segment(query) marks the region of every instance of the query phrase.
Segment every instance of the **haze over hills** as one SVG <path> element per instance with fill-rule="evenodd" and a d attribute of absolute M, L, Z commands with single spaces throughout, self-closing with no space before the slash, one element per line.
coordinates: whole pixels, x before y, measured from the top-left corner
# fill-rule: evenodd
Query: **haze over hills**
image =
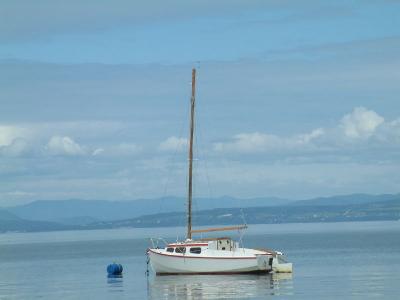
<path fill-rule="evenodd" d="M 65 230 L 94 229 L 128 227 L 146 227 L 183 225 L 185 217 L 185 199 L 176 197 L 168 197 L 160 199 L 144 199 L 132 201 L 73 200 L 53 201 L 35 201 L 28 204 L 0 210 L 0 232 L 13 231 L 42 231 Z M 238 199 L 231 197 L 224 197 L 212 199 L 197 199 L 194 204 L 195 209 L 194 218 L 198 225 L 225 224 L 243 223 L 242 215 L 249 224 L 262 223 L 311 222 L 365 221 L 376 220 L 400 220 L 400 194 L 369 195 L 361 194 L 355 194 L 296 201 L 277 198 Z"/>
<path fill-rule="evenodd" d="M 0 220 L 15 220 L 20 219 L 17 216 L 8 211 L 4 209 L 0 209 Z"/>
<path fill-rule="evenodd" d="M 48 231 L 63 230 L 68 229 L 64 225 L 53 222 L 38 221 L 26 220 L 19 217 L 5 210 L 0 209 L 0 232 L 15 231 L 19 232 L 32 231 Z M 74 228 L 69 228 L 72 229 Z"/>
<path fill-rule="evenodd" d="M 400 220 L 400 199 L 393 199 L 363 204 L 327 205 L 314 206 L 310 205 L 294 206 L 252 207 L 240 209 L 238 208 L 231 208 L 207 210 L 196 212 L 193 216 L 193 226 L 214 225 L 255 224 L 305 223 L 318 222 L 334 222 L 365 221 Z M 144 216 L 127 220 L 94 223 L 89 225 L 95 228 L 144 227 L 162 227 L 184 225 L 186 214 L 183 212 L 174 212 L 170 213 L 158 214 Z"/>
<path fill-rule="evenodd" d="M 185 199 L 177 197 L 166 197 L 155 199 L 141 199 L 129 201 L 82 200 L 41 200 L 32 202 L 28 204 L 7 208 L 7 210 L 24 219 L 46 221 L 59 222 L 65 224 L 85 224 L 97 221 L 106 220 L 118 220 L 132 218 L 145 215 L 169 212 L 183 212 L 185 209 Z M 293 201 L 272 197 L 245 199 L 241 199 L 225 196 L 217 198 L 202 198 L 194 199 L 194 206 L 196 210 L 201 210 L 217 208 L 231 208 L 268 206 L 285 205 Z"/>
<path fill-rule="evenodd" d="M 295 201 L 290 204 L 296 206 L 300 206 L 304 205 L 309 206 L 314 205 L 323 206 L 338 205 L 361 204 L 366 204 L 374 202 L 379 202 L 398 199 L 400 198 L 400 194 L 382 194 L 378 195 L 360 194 L 351 194 L 347 195 L 341 195 L 330 197 L 320 197 L 312 199 Z"/>

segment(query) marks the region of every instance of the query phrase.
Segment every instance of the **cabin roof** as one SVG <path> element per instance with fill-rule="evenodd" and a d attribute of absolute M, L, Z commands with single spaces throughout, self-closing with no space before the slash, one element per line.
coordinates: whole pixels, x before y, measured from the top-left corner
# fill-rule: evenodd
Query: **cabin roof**
<path fill-rule="evenodd" d="M 221 240 L 231 240 L 231 238 L 229 237 L 216 237 L 214 238 L 205 238 L 199 239 L 197 240 L 202 242 L 206 241 L 210 241 Z"/>

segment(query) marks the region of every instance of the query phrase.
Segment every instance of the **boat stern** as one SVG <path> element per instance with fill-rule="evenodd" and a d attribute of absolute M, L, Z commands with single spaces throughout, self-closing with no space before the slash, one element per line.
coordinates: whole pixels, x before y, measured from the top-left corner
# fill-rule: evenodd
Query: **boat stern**
<path fill-rule="evenodd" d="M 277 254 L 274 258 L 272 262 L 272 270 L 276 273 L 292 273 L 293 271 L 293 267 L 292 263 L 287 262 L 281 254 Z"/>
<path fill-rule="evenodd" d="M 257 264 L 259 271 L 267 272 L 271 272 L 272 271 L 273 261 L 274 259 L 272 255 L 268 254 L 256 254 L 257 262 Z"/>

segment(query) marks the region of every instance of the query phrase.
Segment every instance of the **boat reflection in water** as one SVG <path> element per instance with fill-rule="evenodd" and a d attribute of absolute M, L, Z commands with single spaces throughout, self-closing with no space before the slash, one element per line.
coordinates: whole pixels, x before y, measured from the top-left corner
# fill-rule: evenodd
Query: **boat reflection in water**
<path fill-rule="evenodd" d="M 199 276 L 193 275 L 181 276 L 156 276 L 149 278 L 148 299 L 221 299 L 244 298 L 260 298 L 272 295 L 288 296 L 293 294 L 292 273 L 272 273 L 263 275 L 203 275 Z"/>

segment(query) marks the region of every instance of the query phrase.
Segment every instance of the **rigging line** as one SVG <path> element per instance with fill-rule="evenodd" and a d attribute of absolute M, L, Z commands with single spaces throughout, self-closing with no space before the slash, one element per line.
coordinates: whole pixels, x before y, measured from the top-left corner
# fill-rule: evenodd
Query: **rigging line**
<path fill-rule="evenodd" d="M 202 162 L 203 158 L 201 147 L 201 138 L 200 136 L 202 131 L 202 127 L 200 110 L 198 108 L 196 111 L 196 127 L 194 133 L 194 157 L 195 157 L 194 162 L 194 166 L 193 170 L 195 174 L 194 173 L 193 188 L 193 194 L 196 195 L 197 193 L 197 197 L 193 197 L 193 207 L 194 209 L 192 213 L 192 220 L 195 220 L 196 217 L 198 217 L 199 206 L 198 205 L 198 196 L 197 192 L 200 185 L 199 181 L 201 174 L 200 166 Z M 197 75 L 197 86 L 198 88 L 200 82 L 198 72 Z M 199 94 L 202 92 L 197 92 L 197 99 L 199 99 Z M 197 61 L 198 65 L 201 63 Z M 202 89 L 197 88 L 198 91 Z"/>
<path fill-rule="evenodd" d="M 242 220 L 244 225 L 247 225 L 247 223 L 243 210 L 243 208 L 240 208 L 241 216 Z"/>
<path fill-rule="evenodd" d="M 178 155 L 177 156 L 180 145 L 178 143 L 175 148 L 172 157 L 167 163 L 167 179 L 164 185 L 164 187 L 161 202 L 158 211 L 158 213 L 162 212 L 162 209 L 164 208 L 165 196 L 166 198 L 168 188 L 171 181 L 172 175 L 172 168 L 176 166 L 177 159 Z M 185 113 L 185 117 L 182 116 L 179 133 L 178 140 L 179 142 L 183 137 L 183 132 L 187 119 L 186 121 L 187 116 L 186 115 L 189 108 L 188 104 L 190 104 L 186 101 L 185 100 L 186 106 Z"/>
<path fill-rule="evenodd" d="M 199 146 L 197 150 L 198 150 L 199 159 L 203 160 L 201 162 L 204 166 L 206 183 L 207 185 L 207 191 L 209 199 L 212 199 L 214 195 L 210 180 L 209 171 L 207 160 L 207 151 L 206 149 L 207 141 L 204 137 L 203 132 L 202 121 L 201 117 L 197 117 L 197 132 L 196 139 L 198 139 L 198 144 Z M 205 151 L 201 150 L 201 145 L 204 145 L 203 149 Z M 199 89 L 200 98 L 202 89 Z M 197 62 L 199 67 L 200 69 L 200 61 Z M 198 111 L 198 116 L 200 116 L 200 114 Z M 201 80 L 197 80 L 200 82 L 201 84 Z"/>
<path fill-rule="evenodd" d="M 193 209 L 192 210 L 192 224 L 195 224 L 195 220 L 197 219 L 198 215 L 198 210 L 199 210 L 197 201 L 197 197 L 193 197 L 192 200 Z M 193 194 L 196 195 L 197 191 L 197 181 L 195 180 L 194 179 L 192 183 L 193 185 Z M 194 177 L 194 178 L 198 177 L 198 170 L 195 169 L 197 169 L 195 165 L 194 171 L 195 172 Z M 196 165 L 198 164 L 194 164 Z"/>
<path fill-rule="evenodd" d="M 195 141 L 194 146 L 194 157 L 196 157 L 193 162 L 194 163 L 194 167 L 193 169 L 194 175 L 193 177 L 194 179 L 192 183 L 193 185 L 193 195 L 196 195 L 197 193 L 198 180 L 200 172 L 199 171 L 199 164 L 198 162 L 200 158 L 199 157 L 199 146 L 197 136 L 197 132 L 199 127 L 198 120 L 198 113 L 197 116 L 196 123 L 197 125 L 196 130 L 194 133 L 194 137 Z M 199 209 L 198 204 L 197 197 L 193 197 L 192 200 L 193 209 L 192 214 L 192 220 L 194 221 L 197 216 L 196 217 L 197 212 Z"/>
<path fill-rule="evenodd" d="M 204 160 L 205 173 L 206 181 L 207 185 L 208 195 L 210 199 L 213 197 L 213 194 L 211 186 L 209 173 L 207 161 L 205 153 L 206 153 L 206 150 L 200 153 L 200 149 L 199 152 L 199 158 L 201 153 L 202 163 Z M 202 131 L 202 128 L 199 124 L 198 126 L 198 131 L 199 141 L 202 141 L 205 146 L 206 144 Z"/>
<path fill-rule="evenodd" d="M 200 146 L 198 138 L 198 133 L 200 128 L 200 124 L 199 120 L 200 120 L 199 110 L 197 108 L 196 113 L 196 126 L 194 132 L 194 142 L 193 153 L 194 157 L 193 162 L 194 166 L 193 171 L 194 173 L 192 185 L 193 185 L 193 195 L 197 195 L 192 198 L 192 204 L 194 209 L 192 211 L 192 223 L 194 223 L 194 220 L 198 217 L 198 213 L 199 209 L 197 200 L 198 196 L 197 192 L 198 190 L 200 174 L 199 167 L 200 163 L 199 162 L 201 158 L 200 157 Z M 198 83 L 198 78 L 197 80 L 197 85 Z"/>
<path fill-rule="evenodd" d="M 204 164 L 203 161 L 200 163 L 203 163 L 205 168 L 205 172 L 207 185 L 209 196 L 212 200 L 213 195 L 213 191 L 212 191 L 210 178 L 208 165 L 207 163 L 207 159 L 205 159 L 206 154 L 203 154 L 207 151 L 202 151 L 200 145 L 201 147 L 201 142 L 205 143 L 205 139 L 204 138 L 202 125 L 200 116 L 197 119 L 197 134 L 195 135 L 196 139 L 200 141 L 195 144 L 199 145 L 199 147 L 195 149 L 198 150 L 199 154 L 198 153 L 199 159 L 204 160 Z M 243 224 L 247 224 L 247 223 L 243 210 L 243 204 L 241 200 L 240 203 L 240 216 L 242 220 Z M 239 231 L 240 238 L 240 242 L 243 243 L 242 241 L 243 235 L 244 237 L 245 232 Z"/>
<path fill-rule="evenodd" d="M 243 247 L 244 247 L 243 242 L 243 237 L 245 234 L 245 230 L 241 231 L 243 232 L 239 232 L 239 246 L 241 242 L 242 246 Z M 247 226 L 247 223 L 244 212 L 243 213 L 243 208 L 240 208 L 241 216 L 243 223 L 243 224 Z M 242 204 L 241 205 L 242 207 Z"/>
<path fill-rule="evenodd" d="M 201 175 L 200 166 L 200 162 L 202 159 L 200 156 L 200 151 L 198 146 L 194 148 L 197 157 L 194 161 L 194 166 L 193 170 L 194 174 L 193 187 L 193 195 L 198 195 L 194 197 L 193 196 L 193 200 L 192 205 L 193 205 L 192 218 L 193 222 L 199 215 L 199 209 L 200 211 L 199 204 L 199 197 L 200 199 L 198 192 L 200 186 L 201 189 L 201 183 L 199 183 L 200 175 Z M 197 137 L 195 134 L 195 141 L 197 141 Z M 197 142 L 194 144 L 198 144 Z"/>
<path fill-rule="evenodd" d="M 203 151 L 203 149 L 206 149 L 206 141 L 204 138 L 203 131 L 201 114 L 201 110 L 197 110 L 197 117 L 196 121 L 197 125 L 195 133 L 196 149 L 199 162 L 198 165 L 199 170 L 201 165 L 205 166 L 204 167 L 205 172 L 204 173 L 207 186 L 208 198 L 212 198 L 213 195 L 210 182 L 210 179 L 208 167 L 206 156 L 206 150 Z M 202 172 L 198 172 L 199 175 Z"/>

